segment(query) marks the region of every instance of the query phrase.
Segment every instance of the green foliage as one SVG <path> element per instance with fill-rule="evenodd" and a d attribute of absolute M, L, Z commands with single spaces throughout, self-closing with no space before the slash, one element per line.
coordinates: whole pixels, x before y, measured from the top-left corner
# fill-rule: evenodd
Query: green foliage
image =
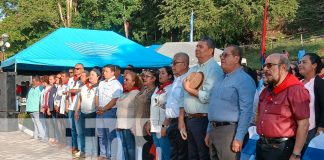
<path fill-rule="evenodd" d="M 170 41 L 188 41 L 190 29 L 190 17 L 192 10 L 194 13 L 194 40 L 199 40 L 201 36 L 207 35 L 215 39 L 218 47 L 222 47 L 228 44 L 250 44 L 254 43 L 258 44 L 260 41 L 265 0 L 159 0 L 73 0 L 73 6 L 71 27 L 92 29 L 111 30 L 124 35 L 124 21 L 130 22 L 130 38 L 144 45 L 161 44 Z M 58 2 L 62 5 L 63 16 L 66 12 L 66 0 L 3 0 L 0 3 L 0 17 L 4 17 L 0 23 L 0 34 L 7 33 L 10 35 L 10 42 L 12 47 L 7 50 L 7 55 L 12 55 L 34 43 L 58 28 L 64 26 L 60 17 Z M 322 24 L 321 18 L 323 15 L 322 11 L 324 6 L 322 2 L 314 0 L 269 0 L 269 20 L 268 31 L 284 31 L 288 33 L 292 30 L 294 31 L 299 30 L 301 24 L 303 28 L 310 28 L 316 24 Z"/>
<path fill-rule="evenodd" d="M 49 0 L 20 0 L 12 1 L 14 0 L 10 0 L 3 2 L 2 9 L 3 7 L 6 17 L 0 23 L 0 33 L 7 33 L 10 35 L 10 39 L 11 47 L 7 51 L 7 57 L 14 54 L 39 40 L 41 38 L 45 36 L 55 29 L 59 27 L 59 17 L 57 13 L 52 11 L 56 9 L 55 1 Z"/>

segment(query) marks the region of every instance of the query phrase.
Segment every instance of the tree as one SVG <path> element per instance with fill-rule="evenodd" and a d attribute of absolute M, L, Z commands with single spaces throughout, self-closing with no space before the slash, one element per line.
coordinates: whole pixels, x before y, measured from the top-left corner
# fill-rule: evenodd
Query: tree
<path fill-rule="evenodd" d="M 189 20 L 191 11 L 193 10 L 195 14 L 194 25 L 194 32 L 195 36 L 194 39 L 197 40 L 203 35 L 208 35 L 214 38 L 219 45 L 222 46 L 229 43 L 242 44 L 247 44 L 259 42 L 261 30 L 264 2 L 266 1 L 244 0 L 211 0 L 199 1 L 191 0 L 187 1 L 183 0 L 178 1 L 164 0 L 160 7 L 161 12 L 160 15 L 161 18 L 159 22 L 160 29 L 165 32 L 173 32 L 174 30 L 178 30 L 178 39 L 184 41 L 188 39 L 189 31 Z M 269 11 L 270 23 L 270 28 L 282 28 L 288 22 L 294 18 L 298 5 L 297 0 L 292 0 L 288 2 L 283 0 L 271 0 Z"/>
<path fill-rule="evenodd" d="M 55 2 L 51 0 L 6 0 L 0 5 L 3 10 L 5 17 L 0 23 L 0 33 L 7 33 L 10 35 L 10 39 L 11 47 L 6 51 L 7 57 L 12 55 L 32 44 L 47 35 L 55 29 L 60 27 L 60 22 L 58 14 L 52 10 L 57 10 L 56 7 Z"/>

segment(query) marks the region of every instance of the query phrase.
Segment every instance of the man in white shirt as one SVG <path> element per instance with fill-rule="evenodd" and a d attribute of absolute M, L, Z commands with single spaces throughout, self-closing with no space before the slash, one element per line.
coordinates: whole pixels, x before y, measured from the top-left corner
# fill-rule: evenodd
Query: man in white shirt
<path fill-rule="evenodd" d="M 185 53 L 180 52 L 174 55 L 172 66 L 172 70 L 174 74 L 175 79 L 171 87 L 171 91 L 169 93 L 167 97 L 166 112 L 166 118 L 163 124 L 163 127 L 161 132 L 167 128 L 167 135 L 169 139 L 170 143 L 170 160 L 188 160 L 188 146 L 187 141 L 182 138 L 179 130 L 178 129 L 178 124 L 179 112 L 184 112 L 183 108 L 184 106 L 184 91 L 182 83 L 185 78 L 186 78 L 189 67 L 189 56 Z M 180 107 L 182 110 L 180 111 Z"/>
<path fill-rule="evenodd" d="M 112 140 L 116 137 L 115 129 L 116 125 L 116 117 L 117 119 L 116 112 L 117 111 L 116 104 L 117 100 L 122 94 L 123 90 L 122 86 L 119 82 L 114 75 L 115 71 L 115 67 L 112 65 L 107 65 L 103 67 L 103 74 L 104 80 L 99 83 L 95 98 L 96 102 L 97 114 L 97 132 L 99 138 L 100 154 L 100 159 L 106 159 L 117 155 L 112 155 L 111 150 L 111 144 Z"/>
<path fill-rule="evenodd" d="M 74 76 L 69 79 L 68 84 L 68 94 L 67 92 L 68 97 L 66 101 L 66 111 L 68 114 L 71 130 L 72 139 L 72 143 L 69 143 L 70 147 L 71 145 L 72 154 L 74 154 L 78 152 L 78 143 L 79 139 L 78 141 L 77 131 L 77 126 L 76 122 L 74 118 L 74 114 L 77 103 L 78 97 L 79 88 L 81 84 L 80 79 L 80 77 L 84 70 L 84 68 L 83 64 L 79 63 L 75 65 L 74 72 Z"/>

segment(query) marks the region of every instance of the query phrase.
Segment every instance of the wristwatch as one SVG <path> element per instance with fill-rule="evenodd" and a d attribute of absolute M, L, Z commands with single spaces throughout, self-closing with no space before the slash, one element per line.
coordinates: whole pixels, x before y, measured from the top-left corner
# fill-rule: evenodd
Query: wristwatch
<path fill-rule="evenodd" d="M 297 159 L 300 159 L 301 158 L 301 154 L 292 153 L 292 156 Z"/>
<path fill-rule="evenodd" d="M 168 128 L 170 126 L 162 124 L 162 128 Z"/>

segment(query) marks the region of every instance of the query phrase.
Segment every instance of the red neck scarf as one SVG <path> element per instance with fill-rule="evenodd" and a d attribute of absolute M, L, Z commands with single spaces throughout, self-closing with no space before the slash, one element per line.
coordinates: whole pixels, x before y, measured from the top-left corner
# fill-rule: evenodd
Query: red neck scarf
<path fill-rule="evenodd" d="M 165 83 L 160 86 L 159 85 L 159 90 L 155 93 L 160 94 L 161 94 L 165 92 L 164 89 L 165 87 L 173 83 L 170 81 L 169 81 Z"/>
<path fill-rule="evenodd" d="M 133 88 L 132 86 L 132 88 L 128 90 L 124 89 L 124 93 L 126 93 L 130 92 L 134 90 L 139 90 L 139 88 L 134 86 Z M 124 87 L 124 86 L 123 85 L 123 87 Z"/>
<path fill-rule="evenodd" d="M 320 75 L 320 79 L 321 77 L 323 80 L 324 76 L 324 73 Z"/>
<path fill-rule="evenodd" d="M 304 86 L 303 85 L 298 79 L 298 78 L 291 74 L 288 74 L 282 83 L 274 88 L 273 91 L 274 94 L 277 94 L 289 87 L 295 85 L 300 85 Z"/>
<path fill-rule="evenodd" d="M 288 74 L 282 83 L 275 87 L 274 88 L 271 92 L 274 93 L 272 94 L 270 94 L 268 98 L 270 100 L 272 100 L 272 98 L 273 94 L 275 95 L 279 94 L 281 92 L 287 88 L 291 86 L 298 85 L 299 85 L 303 86 L 302 82 L 299 81 L 298 78 L 291 74 Z"/>
<path fill-rule="evenodd" d="M 64 82 L 61 84 L 66 85 L 68 84 L 68 82 L 67 80 L 64 84 Z"/>

